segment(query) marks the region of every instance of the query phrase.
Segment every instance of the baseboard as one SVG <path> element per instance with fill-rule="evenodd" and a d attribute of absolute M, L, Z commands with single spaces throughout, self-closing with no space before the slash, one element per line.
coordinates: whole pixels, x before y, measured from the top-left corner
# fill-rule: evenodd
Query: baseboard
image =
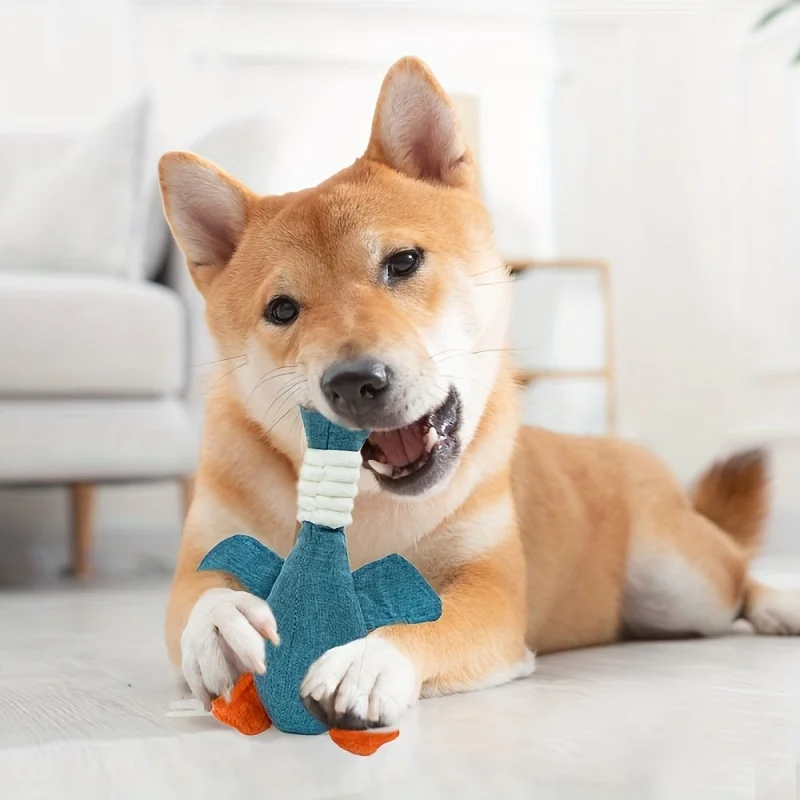
<path fill-rule="evenodd" d="M 180 488 L 173 484 L 127 487 L 101 487 L 99 491 L 92 558 L 93 573 L 100 579 L 124 579 L 151 578 L 171 574 L 179 546 L 181 523 L 181 503 Z M 56 580 L 70 564 L 70 512 L 68 491 L 60 486 L 36 489 L 0 489 L 0 586 L 19 586 Z"/>
<path fill-rule="evenodd" d="M 140 581 L 168 580 L 172 574 L 178 551 L 179 531 L 165 529 L 144 531 L 137 529 L 126 531 L 117 530 L 108 535 L 98 534 L 91 561 L 93 578 L 104 583 L 119 580 L 128 585 L 132 582 Z M 0 560 L 0 587 L 18 587 L 59 581 L 68 573 L 70 562 L 68 542 L 17 540 L 13 539 L 3 541 L 3 554 Z"/>
<path fill-rule="evenodd" d="M 800 509 L 787 509 L 777 508 L 773 512 L 769 521 L 763 551 L 766 556 L 800 556 Z"/>

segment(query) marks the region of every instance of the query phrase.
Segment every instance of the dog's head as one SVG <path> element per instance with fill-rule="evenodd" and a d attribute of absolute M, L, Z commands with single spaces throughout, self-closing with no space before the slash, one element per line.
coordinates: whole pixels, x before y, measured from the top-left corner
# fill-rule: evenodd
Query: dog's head
<path fill-rule="evenodd" d="M 234 373 L 241 398 L 252 416 L 279 441 L 299 436 L 296 404 L 312 405 L 336 423 L 373 431 L 363 450 L 364 462 L 384 490 L 417 496 L 445 483 L 474 436 L 502 364 L 509 309 L 505 267 L 494 246 L 490 219 L 481 201 L 475 164 L 462 136 L 455 108 L 423 63 L 405 58 L 390 69 L 380 92 L 367 151 L 351 166 L 314 188 L 286 195 L 259 197 L 207 161 L 186 153 L 166 153 L 159 165 L 166 214 L 196 284 L 205 297 L 207 322 L 224 358 L 245 360 Z"/>

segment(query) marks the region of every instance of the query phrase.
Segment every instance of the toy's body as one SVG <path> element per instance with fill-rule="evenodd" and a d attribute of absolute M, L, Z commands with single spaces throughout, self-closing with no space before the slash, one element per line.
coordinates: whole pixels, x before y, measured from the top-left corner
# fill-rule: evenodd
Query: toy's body
<path fill-rule="evenodd" d="M 292 733 L 317 734 L 327 729 L 304 706 L 298 690 L 311 664 L 326 651 L 362 637 L 375 628 L 390 624 L 423 622 L 437 619 L 441 612 L 441 601 L 413 566 L 400 556 L 391 555 L 351 573 L 344 532 L 357 490 L 361 457 L 359 452 L 367 433 L 339 428 L 315 412 L 301 412 L 309 444 L 301 475 L 298 519 L 302 522 L 295 546 L 285 561 L 251 537 L 240 535 L 224 540 L 209 552 L 200 565 L 199 570 L 219 570 L 233 575 L 248 592 L 267 600 L 277 619 L 281 642 L 279 647 L 267 642 L 267 674 L 255 676 L 254 685 L 265 729 L 271 720 L 281 730 Z M 237 724 L 228 703 L 215 708 L 218 717 L 247 733 L 257 733 L 259 726 Z M 254 704 L 254 694 L 239 687 L 237 702 Z M 241 687 L 251 687 L 253 678 L 245 676 Z"/>

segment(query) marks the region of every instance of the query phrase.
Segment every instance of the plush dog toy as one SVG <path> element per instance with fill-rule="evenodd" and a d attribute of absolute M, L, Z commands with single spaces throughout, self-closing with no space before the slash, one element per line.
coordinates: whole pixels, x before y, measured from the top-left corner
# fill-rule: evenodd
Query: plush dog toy
<path fill-rule="evenodd" d="M 410 624 L 437 620 L 441 613 L 441 601 L 416 568 L 399 555 L 391 555 L 350 572 L 344 529 L 350 523 L 361 467 L 361 448 L 368 434 L 339 427 L 318 413 L 300 409 L 308 443 L 299 480 L 298 521 L 302 522 L 295 546 L 285 560 L 250 536 L 237 535 L 220 542 L 205 557 L 197 569 L 228 572 L 249 592 L 269 602 L 278 624 L 280 646 L 265 642 L 267 671 L 264 675 L 245 674 L 238 680 L 229 702 L 219 697 L 212 706 L 214 717 L 250 736 L 268 729 L 273 722 L 282 731 L 299 734 L 319 734 L 327 729 L 305 706 L 298 690 L 309 668 L 326 650 L 351 642 L 382 626 L 401 623 Z M 329 736 L 342 748 L 361 755 L 373 754 L 380 745 L 397 737 L 398 731 L 332 729 Z"/>

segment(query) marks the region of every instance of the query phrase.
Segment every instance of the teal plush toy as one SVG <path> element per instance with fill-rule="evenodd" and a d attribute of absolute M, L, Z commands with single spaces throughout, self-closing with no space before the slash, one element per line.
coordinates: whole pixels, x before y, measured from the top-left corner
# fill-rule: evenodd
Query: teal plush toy
<path fill-rule="evenodd" d="M 410 624 L 436 620 L 442 612 L 440 599 L 413 565 L 399 555 L 391 555 L 350 572 L 344 529 L 350 522 L 361 466 L 360 450 L 368 434 L 336 426 L 319 413 L 300 409 L 308 443 L 299 481 L 298 519 L 301 524 L 296 544 L 285 560 L 250 536 L 237 535 L 220 542 L 205 557 L 197 569 L 228 572 L 249 592 L 269 602 L 278 624 L 280 646 L 266 643 L 266 674 L 241 676 L 228 702 L 218 697 L 211 710 L 218 719 L 250 735 L 266 730 L 272 722 L 282 731 L 299 734 L 319 734 L 327 729 L 305 707 L 298 690 L 309 668 L 328 649 L 352 642 L 379 627 L 400 623 Z M 397 736 L 397 732 L 331 730 L 331 738 L 344 749 L 364 755 L 374 752 L 379 745 Z"/>

